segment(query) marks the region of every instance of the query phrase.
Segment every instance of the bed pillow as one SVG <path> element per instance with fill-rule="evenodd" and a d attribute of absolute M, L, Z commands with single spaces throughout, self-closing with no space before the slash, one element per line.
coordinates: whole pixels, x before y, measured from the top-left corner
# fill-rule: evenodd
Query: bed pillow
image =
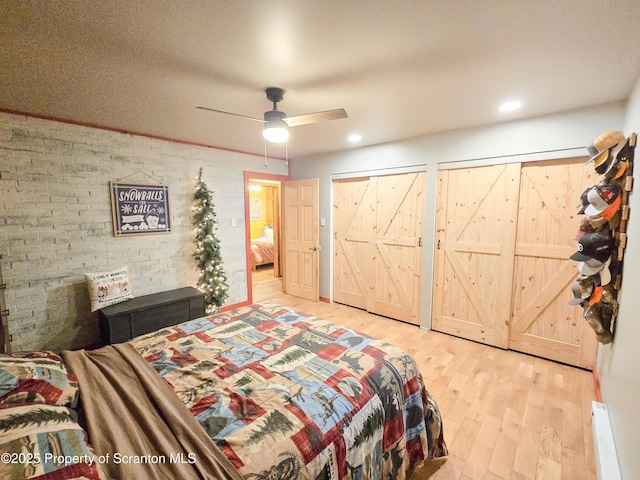
<path fill-rule="evenodd" d="M 96 480 L 106 478 L 97 456 L 87 441 L 86 433 L 75 419 L 72 411 L 66 407 L 47 405 L 0 405 L 0 449 L 3 459 L 0 463 L 0 478 L 20 480 L 37 477 L 57 480 L 80 479 Z"/>
<path fill-rule="evenodd" d="M 130 283 L 128 277 L 128 267 L 126 266 L 109 272 L 85 273 L 84 276 L 86 280 L 91 302 L 91 313 L 107 306 L 122 302 L 133 297 Z"/>
<path fill-rule="evenodd" d="M 0 355 L 0 404 L 33 403 L 43 404 L 76 406 L 79 392 L 77 379 L 73 373 L 68 372 L 61 357 L 49 351 L 37 351 L 35 352 L 20 352 Z"/>

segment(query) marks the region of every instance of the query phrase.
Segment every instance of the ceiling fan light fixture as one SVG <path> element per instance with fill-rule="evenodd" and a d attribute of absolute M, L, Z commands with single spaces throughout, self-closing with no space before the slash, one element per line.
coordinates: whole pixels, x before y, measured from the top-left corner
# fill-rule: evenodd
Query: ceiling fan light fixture
<path fill-rule="evenodd" d="M 275 119 L 267 121 L 263 130 L 262 135 L 264 139 L 270 142 L 277 143 L 281 143 L 288 139 L 289 134 L 286 123 L 280 119 Z"/>
<path fill-rule="evenodd" d="M 344 108 L 323 111 L 299 115 L 291 117 L 287 117 L 286 113 L 277 109 L 277 103 L 283 100 L 284 90 L 276 87 L 270 87 L 266 89 L 266 98 L 273 103 L 273 110 L 265 111 L 263 119 L 202 106 L 195 107 L 197 108 L 210 111 L 244 118 L 259 122 L 264 123 L 262 135 L 265 140 L 274 143 L 281 143 L 286 141 L 289 137 L 288 128 L 326 121 L 347 118 L 348 116 Z"/>

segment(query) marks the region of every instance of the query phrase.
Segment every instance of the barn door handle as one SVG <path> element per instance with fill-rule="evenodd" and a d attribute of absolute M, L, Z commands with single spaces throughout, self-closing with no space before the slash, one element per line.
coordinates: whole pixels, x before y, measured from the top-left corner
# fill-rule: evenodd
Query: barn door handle
<path fill-rule="evenodd" d="M 440 240 L 438 240 L 437 244 L 437 248 L 439 251 L 441 247 L 440 246 Z"/>
<path fill-rule="evenodd" d="M 421 237 L 419 237 L 418 242 L 418 247 L 422 247 L 422 241 Z"/>

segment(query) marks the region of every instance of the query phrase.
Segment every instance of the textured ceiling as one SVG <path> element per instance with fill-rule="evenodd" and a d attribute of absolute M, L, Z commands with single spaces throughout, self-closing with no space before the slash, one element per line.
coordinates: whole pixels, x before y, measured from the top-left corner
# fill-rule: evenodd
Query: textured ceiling
<path fill-rule="evenodd" d="M 559 112 L 626 99 L 640 74 L 640 3 L 636 1 L 564 0 L 456 1 L 287 0 L 163 1 L 28 1 L 0 0 L 0 108 L 259 154 L 265 151 L 260 122 L 195 109 L 200 105 L 259 118 L 271 107 L 263 91 L 273 85 L 287 91 L 278 108 L 290 116 L 343 107 L 349 118 L 292 128 L 288 149 L 290 158 L 351 147 L 346 136 L 356 131 L 364 137 L 360 145 L 372 145 L 425 134 Z M 498 112 L 500 102 L 520 98 L 524 108 L 507 114 Z M 283 146 L 268 144 L 269 154 L 283 156 Z"/>

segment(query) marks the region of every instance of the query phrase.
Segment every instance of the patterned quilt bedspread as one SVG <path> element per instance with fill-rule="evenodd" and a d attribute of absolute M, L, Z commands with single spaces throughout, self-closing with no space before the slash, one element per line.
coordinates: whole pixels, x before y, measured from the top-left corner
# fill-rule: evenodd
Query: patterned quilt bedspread
<path fill-rule="evenodd" d="M 198 319 L 134 339 L 130 343 L 170 385 L 220 448 L 246 479 L 405 479 L 423 460 L 447 455 L 438 406 L 426 390 L 415 362 L 407 353 L 387 343 L 367 337 L 318 317 L 309 317 L 282 306 L 263 304 L 244 307 L 210 317 Z"/>
<path fill-rule="evenodd" d="M 274 243 L 273 238 L 265 237 L 256 238 L 251 240 L 251 247 L 253 266 L 255 266 L 274 263 Z"/>

